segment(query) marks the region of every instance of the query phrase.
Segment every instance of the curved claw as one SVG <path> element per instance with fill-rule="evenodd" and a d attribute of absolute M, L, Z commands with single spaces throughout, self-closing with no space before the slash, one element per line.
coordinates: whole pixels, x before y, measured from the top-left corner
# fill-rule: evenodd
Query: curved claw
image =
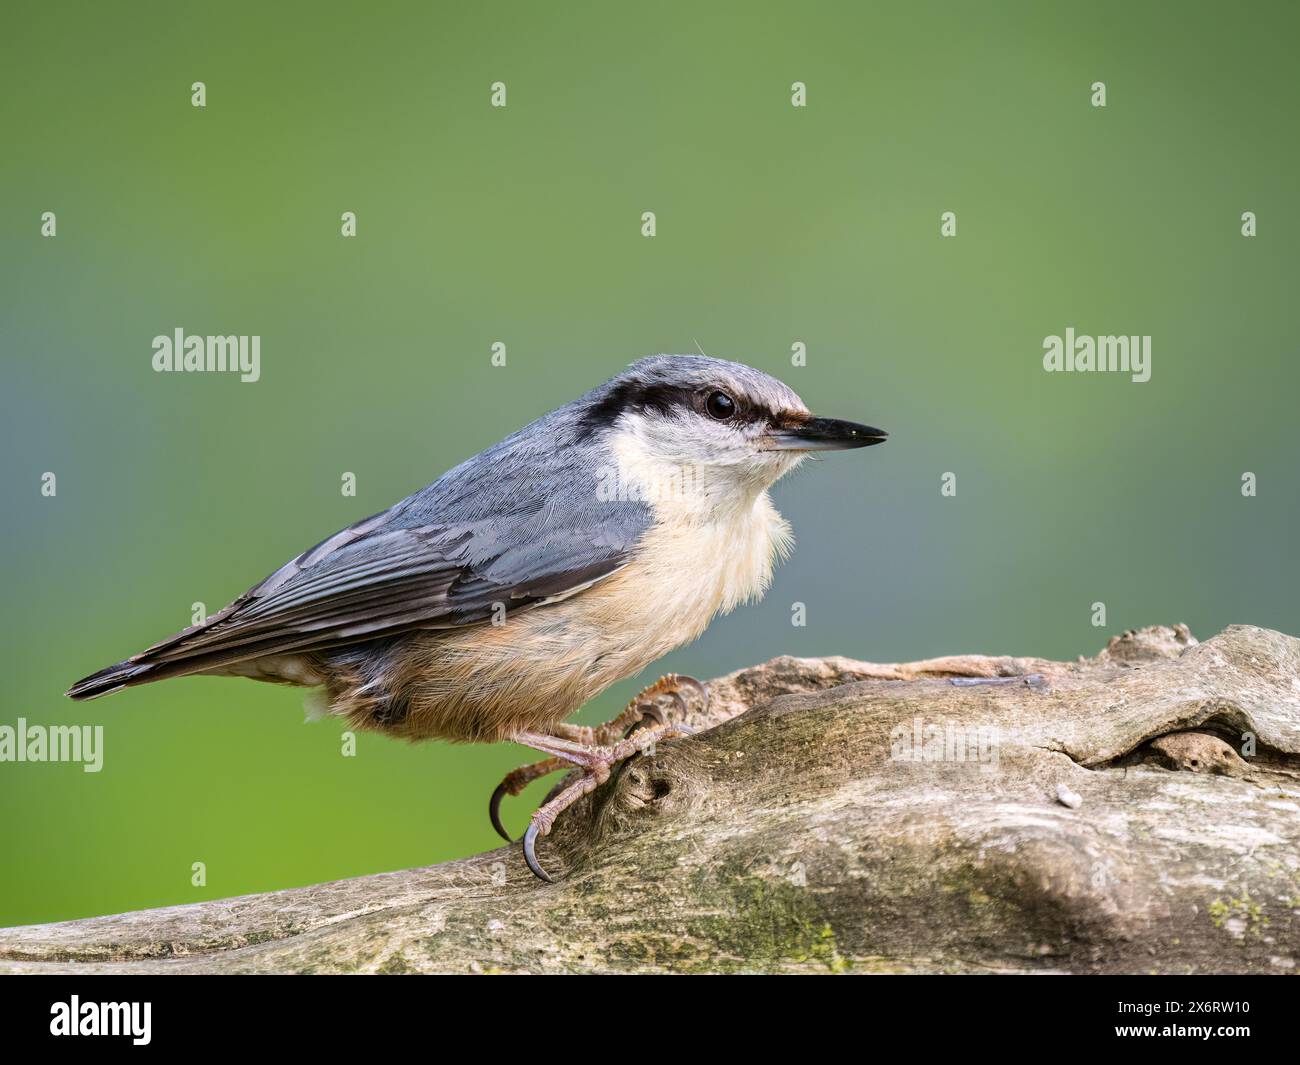
<path fill-rule="evenodd" d="M 643 727 L 647 718 L 652 718 L 660 727 L 668 725 L 668 719 L 666 714 L 656 703 L 640 703 L 637 708 L 641 714 L 641 718 L 627 727 L 623 734 L 624 740 L 639 728 Z M 680 697 L 673 693 L 674 697 L 680 701 Z"/>
<path fill-rule="evenodd" d="M 535 853 L 535 847 L 539 834 L 538 826 L 531 822 L 523 838 L 523 850 L 526 863 L 535 876 L 546 883 L 554 883 L 553 878 L 540 866 Z"/>
<path fill-rule="evenodd" d="M 709 691 L 707 685 L 693 677 L 682 675 L 675 675 L 675 682 L 677 687 L 683 687 L 692 688 L 700 698 L 702 705 L 707 706 L 709 699 Z"/>
<path fill-rule="evenodd" d="M 651 718 L 660 726 L 666 726 L 669 722 L 669 718 L 663 709 L 656 703 L 643 703 L 638 708 L 642 714 L 642 724 L 647 717 Z M 684 710 L 684 705 L 680 700 L 680 696 L 673 692 L 672 697 L 679 701 L 679 705 Z"/>
<path fill-rule="evenodd" d="M 489 814 L 492 825 L 495 830 L 506 842 L 513 842 L 512 838 L 505 829 L 500 818 L 500 804 L 503 797 L 508 794 L 509 780 L 508 778 L 498 785 L 492 794 L 489 804 Z"/>
<path fill-rule="evenodd" d="M 508 842 L 514 842 L 500 819 L 500 807 L 502 798 L 507 795 L 518 795 L 532 782 L 559 770 L 570 768 L 570 763 L 556 757 L 552 757 L 535 763 L 519 767 L 507 774 L 496 787 L 489 800 L 489 817 L 495 831 Z"/>

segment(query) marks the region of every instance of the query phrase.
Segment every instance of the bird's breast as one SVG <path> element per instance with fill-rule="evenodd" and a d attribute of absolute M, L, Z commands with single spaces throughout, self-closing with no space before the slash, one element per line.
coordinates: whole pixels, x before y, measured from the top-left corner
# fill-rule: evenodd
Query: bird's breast
<path fill-rule="evenodd" d="M 595 629 L 620 635 L 619 642 L 638 649 L 637 657 L 647 656 L 638 667 L 699 636 L 718 613 L 729 611 L 741 603 L 759 598 L 769 585 L 775 563 L 786 554 L 792 543 L 792 532 L 765 494 L 761 492 L 751 506 L 708 520 L 669 513 L 661 516 L 642 538 L 627 566 L 580 597 Z"/>

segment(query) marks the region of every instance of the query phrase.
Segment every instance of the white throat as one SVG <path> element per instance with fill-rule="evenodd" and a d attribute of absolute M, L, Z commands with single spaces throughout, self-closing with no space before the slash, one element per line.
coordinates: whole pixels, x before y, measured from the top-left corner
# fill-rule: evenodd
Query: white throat
<path fill-rule="evenodd" d="M 733 450 L 718 449 L 706 462 L 695 458 L 675 425 L 664 419 L 628 419 L 609 437 L 610 468 L 598 471 L 597 487 L 602 497 L 638 500 L 649 504 L 660 519 L 702 522 L 725 522 L 747 518 L 761 501 L 770 510 L 766 489 L 801 462 L 802 454 L 791 452 L 758 452 L 741 440 Z"/>

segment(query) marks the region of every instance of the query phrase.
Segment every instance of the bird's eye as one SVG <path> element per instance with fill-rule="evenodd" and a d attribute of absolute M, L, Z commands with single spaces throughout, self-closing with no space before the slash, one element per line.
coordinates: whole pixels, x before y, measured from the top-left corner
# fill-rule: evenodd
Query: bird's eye
<path fill-rule="evenodd" d="M 712 391 L 705 400 L 705 407 L 708 414 L 718 420 L 728 420 L 736 414 L 736 403 L 727 393 L 720 391 Z"/>

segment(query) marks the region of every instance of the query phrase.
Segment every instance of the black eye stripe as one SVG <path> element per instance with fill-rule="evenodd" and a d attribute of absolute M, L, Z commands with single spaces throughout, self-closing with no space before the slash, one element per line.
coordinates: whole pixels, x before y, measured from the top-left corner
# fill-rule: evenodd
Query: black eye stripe
<path fill-rule="evenodd" d="M 667 417 L 689 410 L 708 416 L 707 401 L 712 394 L 723 391 L 734 403 L 737 411 L 725 424 L 760 422 L 767 423 L 772 421 L 771 411 L 741 398 L 730 386 L 718 385 L 692 387 L 663 383 L 622 382 L 586 411 L 582 421 L 582 434 L 588 435 L 598 429 L 612 426 L 621 414 L 628 411 L 651 412 Z"/>
<path fill-rule="evenodd" d="M 690 402 L 694 394 L 693 390 L 676 386 L 625 381 L 614 387 L 585 413 L 582 420 L 582 432 L 584 436 L 599 429 L 612 426 L 625 411 L 653 411 L 666 415 Z"/>

